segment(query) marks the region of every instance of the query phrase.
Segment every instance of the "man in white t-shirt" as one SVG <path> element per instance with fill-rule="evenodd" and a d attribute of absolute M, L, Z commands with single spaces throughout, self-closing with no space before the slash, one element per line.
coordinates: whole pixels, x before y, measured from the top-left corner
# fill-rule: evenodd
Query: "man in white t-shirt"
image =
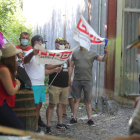
<path fill-rule="evenodd" d="M 33 90 L 35 103 L 37 115 L 36 122 L 37 120 L 36 125 L 36 132 L 40 132 L 40 128 L 38 128 L 38 120 L 40 112 L 40 110 L 42 106 L 42 102 L 45 102 L 45 84 L 44 86 L 45 75 L 47 75 L 51 74 L 55 72 L 60 72 L 61 70 L 61 68 L 59 67 L 49 70 L 47 70 L 45 69 L 45 65 L 41 64 L 39 64 L 34 55 L 37 55 L 38 51 L 39 50 L 34 48 L 34 47 L 37 43 L 42 44 L 43 42 L 43 40 L 41 36 L 39 35 L 35 35 L 31 40 L 31 42 L 33 49 L 29 50 L 25 55 L 24 62 L 25 66 L 25 70 L 27 73 L 30 79 L 32 84 L 32 88 Z"/>

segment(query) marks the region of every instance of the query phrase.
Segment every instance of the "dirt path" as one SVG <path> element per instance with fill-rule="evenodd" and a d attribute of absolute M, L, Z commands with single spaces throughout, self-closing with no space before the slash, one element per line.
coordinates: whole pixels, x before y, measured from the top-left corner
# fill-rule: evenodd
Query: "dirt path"
<path fill-rule="evenodd" d="M 117 115 L 111 115 L 107 113 L 101 113 L 99 112 L 96 116 L 94 113 L 93 118 L 94 123 L 95 121 L 96 126 L 94 127 L 90 127 L 86 124 L 87 120 L 88 119 L 84 119 L 83 121 L 82 117 L 86 117 L 85 107 L 79 109 L 78 116 L 78 124 L 74 125 L 75 126 L 70 126 L 71 129 L 69 130 L 58 130 L 56 129 L 57 119 L 56 110 L 55 108 L 54 113 L 51 124 L 52 133 L 51 135 L 62 137 L 75 138 L 73 139 L 82 140 L 107 140 L 113 137 L 120 136 L 127 136 L 128 134 L 128 124 L 129 120 L 133 113 L 134 109 L 132 106 L 128 105 L 120 105 L 117 112 L 115 114 Z M 41 112 L 41 116 L 43 121 L 46 123 L 46 118 L 45 120 L 46 114 L 45 116 L 46 109 L 42 107 Z M 68 117 L 70 116 L 70 110 L 68 106 L 67 111 L 68 116 L 67 118 L 63 118 L 63 123 L 67 124 L 66 123 L 72 118 Z M 48 103 L 48 97 L 47 95 L 47 99 L 46 103 Z M 45 131 L 45 128 L 42 128 L 43 131 Z M 81 106 L 83 106 L 82 104 Z"/>

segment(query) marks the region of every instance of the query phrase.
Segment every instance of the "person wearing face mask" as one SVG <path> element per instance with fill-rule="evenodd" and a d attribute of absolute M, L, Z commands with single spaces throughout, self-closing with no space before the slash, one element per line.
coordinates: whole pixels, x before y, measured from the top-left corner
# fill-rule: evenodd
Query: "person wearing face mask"
<path fill-rule="evenodd" d="M 18 49 L 21 49 L 23 51 L 17 55 L 19 57 L 17 59 L 18 65 L 24 68 L 24 60 L 23 62 L 24 58 L 24 57 L 27 51 L 30 51 L 28 50 L 32 49 L 32 47 L 28 45 L 30 40 L 30 34 L 27 32 L 22 32 L 20 35 L 19 42 L 20 40 L 20 44 L 18 45 L 16 45 L 17 50 Z"/>
<path fill-rule="evenodd" d="M 17 55 L 17 59 L 18 65 L 24 68 L 25 68 L 24 61 L 25 54 L 30 50 L 33 49 L 31 48 L 33 47 L 28 45 L 30 40 L 30 34 L 27 32 L 22 32 L 20 35 L 19 42 L 20 40 L 20 44 L 18 45 L 16 45 L 17 50 L 18 49 L 21 49 L 23 51 Z M 42 121 L 41 116 L 39 116 L 38 125 L 42 127 L 45 127 L 47 125 Z M 43 45 L 45 45 L 44 43 Z"/>
<path fill-rule="evenodd" d="M 63 113 L 63 109 L 64 105 L 66 105 L 68 100 L 68 96 L 70 88 L 69 71 L 70 66 L 69 61 L 68 61 L 61 65 L 48 65 L 47 63 L 46 67 L 48 70 L 54 68 L 58 67 L 62 67 L 62 69 L 60 73 L 59 72 L 57 76 L 56 77 L 56 73 L 50 74 L 49 77 L 49 83 L 50 87 L 48 91 L 49 93 L 49 105 L 46 112 L 47 120 L 46 133 L 51 133 L 51 129 L 50 125 L 53 114 L 54 108 L 56 104 L 57 106 L 57 110 L 56 110 L 58 118 L 58 122 L 56 126 L 57 129 L 71 129 L 68 126 L 62 123 Z M 55 49 L 58 50 L 63 50 L 65 49 L 64 40 L 62 37 L 58 37 L 55 41 Z"/>
<path fill-rule="evenodd" d="M 73 111 L 74 103 L 72 94 L 72 90 L 71 90 L 68 96 L 68 99 L 71 110 L 71 113 L 70 117 L 73 117 Z M 70 43 L 66 40 L 64 40 L 65 47 L 66 51 L 68 49 L 70 49 Z M 66 110 L 66 105 L 64 105 L 63 112 L 63 117 L 67 117 Z M 71 59 L 70 61 L 71 55 L 69 59 L 69 65 L 71 63 Z M 70 76 L 69 79 L 71 79 L 71 81 L 73 80 L 72 79 Z M 71 84 L 72 82 L 70 84 L 70 86 L 71 88 Z"/>

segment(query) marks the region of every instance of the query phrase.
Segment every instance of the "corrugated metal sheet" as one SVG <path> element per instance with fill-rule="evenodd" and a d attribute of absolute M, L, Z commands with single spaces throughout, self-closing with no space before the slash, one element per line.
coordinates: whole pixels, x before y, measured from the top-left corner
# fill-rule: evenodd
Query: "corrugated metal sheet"
<path fill-rule="evenodd" d="M 40 16 L 42 16 L 47 19 L 45 20 L 47 21 L 42 24 L 36 21 L 36 24 L 34 24 L 34 34 L 35 34 L 39 33 L 40 34 L 48 41 L 46 45 L 49 50 L 55 49 L 54 42 L 56 38 L 60 36 L 63 37 L 68 40 L 71 44 L 71 48 L 75 47 L 78 43 L 74 40 L 72 38 L 75 29 L 79 20 L 81 12 L 87 22 L 88 20 L 88 0 L 52 0 L 45 6 L 44 10 Z M 106 0 L 101 0 L 101 4 L 99 4 L 100 0 L 90 0 L 91 2 L 91 19 L 90 23 L 93 28 L 101 37 L 105 37 L 106 31 Z M 94 62 L 93 67 L 93 80 L 94 88 L 95 86 L 98 78 L 99 84 L 99 93 L 101 94 L 103 93 L 104 83 L 104 63 L 100 64 L 99 76 L 97 76 L 97 62 Z M 103 52 L 104 46 L 99 46 L 95 45 L 90 48 L 96 51 L 101 55 L 103 55 Z M 40 4 L 43 5 L 43 0 L 39 0 L 38 7 Z M 51 16 L 48 21 L 47 11 L 48 13 L 49 12 Z M 101 17 L 99 21 L 99 14 L 101 12 Z M 23 0 L 23 2 L 26 1 L 28 5 L 28 0 Z M 32 1 L 35 7 L 35 1 L 33 0 Z M 101 10 L 100 12 L 99 10 L 99 6 L 101 6 Z M 30 13 L 34 11 L 30 9 Z M 59 2 L 61 4 L 56 4 Z M 100 29 L 100 34 L 99 31 L 99 27 Z M 52 7 L 52 9 L 49 8 Z M 37 16 L 36 19 L 38 19 Z M 38 8 L 33 8 L 36 9 Z M 95 88 L 94 89 L 95 92 Z"/>
<path fill-rule="evenodd" d="M 126 12 L 125 10 L 124 17 L 124 45 L 123 50 L 123 69 L 122 78 L 123 76 L 122 83 L 123 87 L 122 88 L 122 93 L 129 94 L 139 94 L 139 83 L 138 79 L 139 75 L 139 69 L 136 61 L 137 53 L 138 52 L 137 48 L 129 50 L 126 50 L 126 46 L 135 40 L 138 39 L 138 20 L 140 16 L 140 13 L 134 12 Z M 125 0 L 125 8 L 136 9 L 140 9 L 140 1 L 138 0 Z"/>

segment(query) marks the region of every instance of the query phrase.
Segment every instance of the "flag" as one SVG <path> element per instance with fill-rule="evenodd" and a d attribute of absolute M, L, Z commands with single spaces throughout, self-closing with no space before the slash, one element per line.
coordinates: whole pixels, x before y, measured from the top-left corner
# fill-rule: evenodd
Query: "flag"
<path fill-rule="evenodd" d="M 36 46 L 35 44 L 35 49 L 38 49 L 39 50 L 37 55 L 35 57 L 37 61 L 41 64 L 45 64 L 58 65 L 65 63 L 76 49 L 80 46 L 79 45 L 71 49 L 65 50 L 48 50 L 44 49 L 41 45 L 37 44 Z"/>
<path fill-rule="evenodd" d="M 84 47 L 88 49 L 89 49 L 92 44 L 104 44 L 104 42 L 105 38 L 100 37 L 92 28 L 86 21 L 82 15 L 81 15 L 80 19 L 74 32 L 73 39 L 77 41 L 78 43 L 79 41 L 80 46 Z"/>
<path fill-rule="evenodd" d="M 2 46 L 6 43 L 7 43 L 7 42 L 4 37 L 2 32 L 0 32 L 0 50 L 2 50 Z"/>

